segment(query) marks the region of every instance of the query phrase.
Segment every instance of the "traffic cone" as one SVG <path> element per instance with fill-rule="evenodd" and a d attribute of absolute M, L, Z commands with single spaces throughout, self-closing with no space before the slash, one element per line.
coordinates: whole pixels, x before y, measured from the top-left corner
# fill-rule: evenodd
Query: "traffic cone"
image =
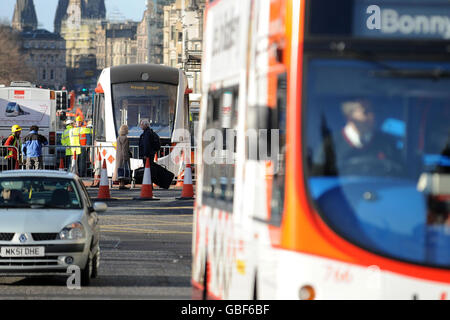
<path fill-rule="evenodd" d="M 101 156 L 99 151 L 97 151 L 97 155 L 95 163 L 94 174 L 94 180 L 92 186 L 93 187 L 98 187 L 100 183 L 101 177 L 102 164 L 101 161 Z"/>
<path fill-rule="evenodd" d="M 103 165 L 101 171 L 101 176 L 99 190 L 97 198 L 97 200 L 109 200 L 111 199 L 109 187 L 107 170 L 105 158 L 103 161 Z"/>
<path fill-rule="evenodd" d="M 154 159 L 154 163 L 157 163 L 158 159 L 157 153 L 155 153 Z M 153 188 L 159 187 L 157 185 L 153 183 Z"/>
<path fill-rule="evenodd" d="M 153 197 L 151 177 L 150 161 L 149 158 L 147 158 L 145 167 L 144 172 L 143 180 L 141 188 L 141 193 L 139 198 L 134 198 L 134 200 L 161 200 Z"/>
<path fill-rule="evenodd" d="M 178 176 L 177 178 L 177 182 L 175 186 L 176 187 L 183 187 L 184 185 L 184 178 L 185 172 L 183 169 Z"/>
<path fill-rule="evenodd" d="M 74 152 L 72 160 L 71 171 L 73 173 L 77 175 L 79 175 L 78 171 L 77 160 L 77 156 L 76 152 Z"/>
<path fill-rule="evenodd" d="M 190 200 L 194 199 L 194 194 L 192 180 L 192 175 L 191 166 L 190 164 L 186 164 L 185 172 L 184 177 L 184 182 L 181 197 L 176 199 L 179 200 Z"/>
<path fill-rule="evenodd" d="M 64 162 L 63 158 L 60 158 L 59 172 L 60 171 L 65 171 Z"/>

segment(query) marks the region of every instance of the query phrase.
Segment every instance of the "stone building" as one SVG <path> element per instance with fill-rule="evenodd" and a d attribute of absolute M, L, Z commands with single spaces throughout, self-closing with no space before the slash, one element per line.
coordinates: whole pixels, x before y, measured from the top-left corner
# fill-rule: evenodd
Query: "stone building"
<path fill-rule="evenodd" d="M 17 0 L 15 5 L 13 17 L 12 21 L 12 25 L 13 29 L 18 31 L 33 30 L 37 28 L 37 18 L 34 4 L 33 0 Z"/>
<path fill-rule="evenodd" d="M 164 7 L 164 27 L 163 31 L 164 37 L 163 63 L 167 65 L 184 69 L 186 73 L 189 83 L 189 87 L 196 93 L 201 93 L 201 61 L 203 46 L 203 21 L 205 4 L 205 0 L 177 0 L 174 4 Z"/>
<path fill-rule="evenodd" d="M 127 21 L 126 22 L 118 23 L 103 22 L 97 29 L 97 69 L 101 71 L 103 68 L 126 64 L 133 64 L 137 63 L 137 34 L 138 22 Z"/>
<path fill-rule="evenodd" d="M 146 63 L 163 64 L 164 56 L 163 58 L 164 38 L 163 30 L 164 24 L 164 6 L 173 4 L 176 0 L 147 0 L 147 8 L 144 14 L 143 18 L 138 27 L 137 42 L 138 40 L 138 63 Z"/>
<path fill-rule="evenodd" d="M 22 48 L 28 60 L 28 64 L 34 69 L 36 73 L 35 77 L 37 85 L 57 90 L 66 85 L 66 55 L 65 42 L 63 38 L 57 34 L 41 29 L 24 31 L 19 34 L 22 40 Z"/>
<path fill-rule="evenodd" d="M 66 13 L 61 19 L 61 25 L 60 34 L 66 43 L 66 55 L 67 77 L 69 87 L 79 90 L 83 88 L 94 88 L 98 74 L 96 62 L 97 46 L 97 29 L 105 17 L 106 10 L 103 10 L 104 6 L 104 0 L 99 1 L 87 0 L 68 0 Z M 61 8 L 65 8 L 65 2 L 63 0 L 59 3 Z M 60 17 L 55 17 L 55 28 L 57 22 Z M 57 8 L 57 13 L 61 14 L 62 9 Z M 87 11 L 91 9 L 94 13 Z"/>

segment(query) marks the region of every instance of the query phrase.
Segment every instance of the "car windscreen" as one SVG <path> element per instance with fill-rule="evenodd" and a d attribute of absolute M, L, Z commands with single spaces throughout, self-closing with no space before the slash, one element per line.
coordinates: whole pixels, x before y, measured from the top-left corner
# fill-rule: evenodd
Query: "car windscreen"
<path fill-rule="evenodd" d="M 314 205 L 325 221 L 343 237 L 373 252 L 399 259 L 426 265 L 450 267 L 450 94 L 449 63 L 408 61 L 373 61 L 338 59 L 310 59 L 307 70 L 305 118 L 304 118 L 306 143 L 307 183 Z"/>
<path fill-rule="evenodd" d="M 30 177 L 16 177 L 12 178 L 0 178 L 0 208 L 30 208 L 37 209 L 41 208 L 58 209 L 82 209 L 82 202 L 78 190 L 74 181 L 70 179 L 56 178 Z"/>
<path fill-rule="evenodd" d="M 112 85 L 113 106 L 115 123 L 116 128 L 118 132 L 121 125 L 126 124 L 129 128 L 128 136 L 133 137 L 139 137 L 142 132 L 139 125 L 141 120 L 148 120 L 151 128 L 162 138 L 169 138 L 172 132 L 175 118 L 175 110 L 177 95 L 177 86 L 173 85 L 151 82 L 137 82 L 135 83 L 121 83 Z"/>

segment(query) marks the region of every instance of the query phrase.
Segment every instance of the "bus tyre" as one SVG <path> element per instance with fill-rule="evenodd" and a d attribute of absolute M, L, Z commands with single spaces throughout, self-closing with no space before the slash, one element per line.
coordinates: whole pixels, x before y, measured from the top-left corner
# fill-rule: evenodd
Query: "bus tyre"
<path fill-rule="evenodd" d="M 93 265 L 91 257 L 88 257 L 88 262 L 87 260 L 85 268 L 81 270 L 81 286 L 89 286 L 91 277 L 92 276 L 93 266 Z"/>
<path fill-rule="evenodd" d="M 207 286 L 208 270 L 208 264 L 206 259 L 204 269 L 203 285 L 203 289 L 202 300 L 207 300 L 208 290 Z"/>
<path fill-rule="evenodd" d="M 95 255 L 92 260 L 92 271 L 91 278 L 97 278 L 98 276 L 98 272 L 100 260 L 100 249 L 98 249 L 96 254 Z"/>
<path fill-rule="evenodd" d="M 255 276 L 253 290 L 253 295 L 252 300 L 258 300 L 257 287 L 257 272 L 255 272 Z"/>

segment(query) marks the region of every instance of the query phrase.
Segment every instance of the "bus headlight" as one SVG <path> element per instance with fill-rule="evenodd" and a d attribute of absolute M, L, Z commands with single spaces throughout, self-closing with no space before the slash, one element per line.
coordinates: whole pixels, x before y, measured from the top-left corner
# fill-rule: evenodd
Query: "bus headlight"
<path fill-rule="evenodd" d="M 84 228 L 82 224 L 78 222 L 76 222 L 66 226 L 61 230 L 59 234 L 59 238 L 62 240 L 76 240 L 85 238 L 85 232 Z"/>

